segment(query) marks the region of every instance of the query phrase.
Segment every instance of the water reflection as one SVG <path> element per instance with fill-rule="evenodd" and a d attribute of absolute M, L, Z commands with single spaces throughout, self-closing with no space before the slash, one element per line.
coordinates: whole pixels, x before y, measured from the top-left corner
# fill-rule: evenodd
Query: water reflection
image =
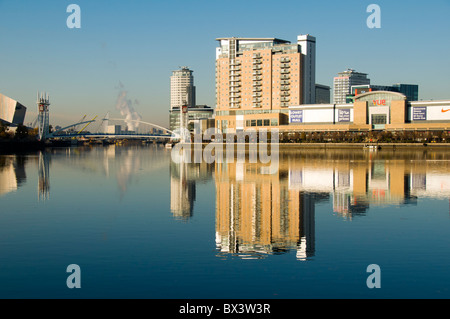
<path fill-rule="evenodd" d="M 156 172 L 166 168 L 170 175 L 170 212 L 174 219 L 186 221 L 193 217 L 195 210 L 194 204 L 199 198 L 197 191 L 198 183 L 215 183 L 215 241 L 218 256 L 225 258 L 232 256 L 243 258 L 264 258 L 269 255 L 293 252 L 298 260 L 312 259 L 316 252 L 315 244 L 316 224 L 315 219 L 316 205 L 321 204 L 331 205 L 333 212 L 342 219 L 349 220 L 367 215 L 372 207 L 399 205 L 415 205 L 422 198 L 450 199 L 450 151 L 440 150 L 414 151 L 390 151 L 370 152 L 358 150 L 281 150 L 278 171 L 273 175 L 261 174 L 261 169 L 267 166 L 257 163 L 244 163 L 230 162 L 207 164 L 171 160 L 171 151 L 158 146 L 111 146 L 106 147 L 72 148 L 53 149 L 30 155 L 10 155 L 0 156 L 0 197 L 17 190 L 27 181 L 26 170 L 31 162 L 37 164 L 38 190 L 38 200 L 50 200 L 50 178 L 52 170 L 61 169 L 52 175 L 60 178 L 69 170 L 73 173 L 85 172 L 95 175 L 114 178 L 121 198 L 127 195 L 130 187 L 136 180 L 143 179 L 152 185 L 162 182 L 153 180 Z M 202 197 L 204 201 L 214 200 Z"/>
<path fill-rule="evenodd" d="M 297 251 L 297 258 L 302 259 L 313 256 L 315 251 L 315 203 L 328 198 L 328 194 L 303 193 L 296 189 L 289 189 L 288 167 L 281 167 L 275 175 L 259 175 L 260 169 L 266 165 L 243 163 L 225 163 L 216 165 L 216 244 L 220 256 L 224 257 L 228 254 L 237 255 L 243 258 L 261 258 L 268 254 L 280 254 L 293 250 Z"/>
<path fill-rule="evenodd" d="M 26 182 L 26 177 L 25 166 L 27 159 L 25 156 L 17 155 L 10 155 L 6 156 L 0 156 L 0 197 L 10 192 L 16 191 L 20 186 Z"/>
<path fill-rule="evenodd" d="M 47 152 L 43 152 L 39 152 L 38 173 L 39 178 L 38 179 L 38 200 L 48 200 L 50 193 L 50 157 L 51 155 Z"/>
<path fill-rule="evenodd" d="M 213 174 L 214 166 L 205 162 L 197 163 L 188 163 L 188 155 L 186 151 L 183 151 L 176 155 L 177 157 L 176 161 L 171 161 L 170 166 L 170 209 L 175 219 L 186 221 L 193 216 L 194 203 L 196 199 L 196 183 L 200 182 L 204 183 L 211 179 Z"/>
<path fill-rule="evenodd" d="M 315 255 L 315 208 L 318 203 L 332 201 L 333 211 L 344 218 L 350 220 L 356 216 L 364 216 L 370 207 L 394 205 L 416 205 L 419 197 L 450 198 L 450 152 L 429 152 L 405 151 L 370 153 L 365 151 L 311 150 L 292 151 L 286 150 L 280 153 L 280 164 L 278 172 L 273 175 L 260 175 L 262 164 L 238 163 L 216 163 L 215 181 L 216 185 L 216 245 L 221 257 L 236 255 L 243 258 L 262 258 L 267 255 L 296 251 L 296 258 L 303 261 Z"/>

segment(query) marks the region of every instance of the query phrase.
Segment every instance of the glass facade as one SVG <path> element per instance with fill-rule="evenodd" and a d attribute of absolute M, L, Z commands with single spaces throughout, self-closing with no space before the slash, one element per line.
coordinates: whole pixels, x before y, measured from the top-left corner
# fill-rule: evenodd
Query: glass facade
<path fill-rule="evenodd" d="M 210 108 L 191 108 L 193 109 L 188 109 L 188 122 L 195 120 L 208 119 L 213 119 L 214 117 L 214 109 Z M 174 130 L 180 127 L 180 113 L 178 108 L 176 108 L 170 111 L 169 120 L 169 129 L 173 131 Z"/>

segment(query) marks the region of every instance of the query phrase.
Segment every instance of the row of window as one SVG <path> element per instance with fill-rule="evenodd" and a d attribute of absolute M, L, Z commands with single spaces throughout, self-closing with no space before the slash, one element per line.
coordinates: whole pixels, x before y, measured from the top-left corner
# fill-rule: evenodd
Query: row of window
<path fill-rule="evenodd" d="M 278 126 L 278 119 L 256 119 L 254 120 L 246 120 L 246 127 L 250 127 L 265 126 Z"/>

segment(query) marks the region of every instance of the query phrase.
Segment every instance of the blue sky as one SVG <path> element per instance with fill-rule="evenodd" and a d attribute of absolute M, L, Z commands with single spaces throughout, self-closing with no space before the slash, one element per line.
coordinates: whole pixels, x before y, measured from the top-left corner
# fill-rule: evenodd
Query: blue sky
<path fill-rule="evenodd" d="M 169 87 L 171 72 L 181 66 L 188 66 L 194 70 L 194 78 L 197 89 L 197 104 L 215 105 L 215 50 L 217 37 L 276 37 L 295 42 L 297 35 L 308 33 L 317 37 L 317 83 L 331 86 L 334 75 L 349 68 L 369 74 L 372 84 L 419 83 L 419 99 L 450 99 L 450 0 L 410 1 L 345 0 L 337 1 L 268 1 L 264 0 L 194 1 L 107 1 L 63 0 L 47 1 L 0 1 L 0 92 L 19 101 L 28 107 L 26 122 L 31 122 L 35 116 L 36 91 L 47 91 L 51 97 L 51 125 L 71 124 L 85 115 L 102 117 L 110 110 L 112 115 L 120 115 L 115 109 L 120 84 L 128 91 L 128 98 L 134 102 L 134 107 L 144 121 L 167 125 L 170 93 Z M 366 8 L 373 2 L 381 7 L 381 29 L 369 29 L 366 24 L 367 16 Z M 81 7 L 81 29 L 68 29 L 66 7 L 73 2 Z"/>

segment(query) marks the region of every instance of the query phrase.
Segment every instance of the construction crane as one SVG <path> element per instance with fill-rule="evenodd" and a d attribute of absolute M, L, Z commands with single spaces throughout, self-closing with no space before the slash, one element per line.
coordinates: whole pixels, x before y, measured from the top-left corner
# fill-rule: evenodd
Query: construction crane
<path fill-rule="evenodd" d="M 75 123 L 80 123 L 84 121 L 87 116 L 86 114 L 77 122 Z M 79 126 L 75 126 L 73 130 L 76 131 L 78 127 Z"/>
<path fill-rule="evenodd" d="M 81 134 L 82 131 L 89 125 L 93 122 L 94 122 L 97 117 L 96 115 L 91 121 L 92 122 L 87 123 L 77 134 Z"/>

